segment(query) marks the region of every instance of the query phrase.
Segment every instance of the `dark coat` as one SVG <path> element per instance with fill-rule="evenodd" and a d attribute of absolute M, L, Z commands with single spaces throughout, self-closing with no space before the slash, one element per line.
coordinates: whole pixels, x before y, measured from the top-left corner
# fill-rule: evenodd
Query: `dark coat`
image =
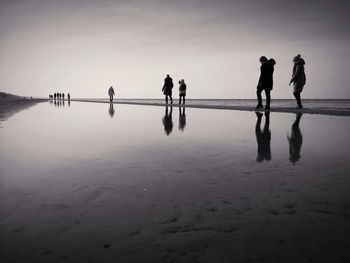
<path fill-rule="evenodd" d="M 171 97 L 172 93 L 172 89 L 174 85 L 173 86 L 173 81 L 171 77 L 166 77 L 164 81 L 164 84 L 162 90 L 164 95 L 170 95 Z"/>
<path fill-rule="evenodd" d="M 294 92 L 302 92 L 304 86 L 306 82 L 306 78 L 304 66 L 305 65 L 305 61 L 301 58 L 295 63 L 295 71 L 293 66 L 293 69 L 294 73 L 290 82 L 292 83 L 292 82 L 294 83 L 293 88 L 294 88 Z"/>
<path fill-rule="evenodd" d="M 258 83 L 257 89 L 264 90 L 272 90 L 273 86 L 273 77 L 274 67 L 271 63 L 267 62 L 263 64 L 262 64 L 260 68 L 260 73 L 261 71 L 260 77 Z"/>

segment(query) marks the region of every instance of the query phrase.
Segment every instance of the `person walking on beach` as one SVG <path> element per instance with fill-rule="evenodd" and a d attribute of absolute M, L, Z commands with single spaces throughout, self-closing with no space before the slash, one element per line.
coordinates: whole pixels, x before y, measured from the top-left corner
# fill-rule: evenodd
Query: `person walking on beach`
<path fill-rule="evenodd" d="M 303 88 L 306 83 L 306 78 L 305 71 L 304 67 L 305 63 L 304 59 L 299 55 L 297 55 L 293 60 L 294 63 L 293 68 L 292 77 L 289 83 L 290 86 L 292 82 L 293 84 L 293 94 L 296 99 L 297 103 L 297 108 L 301 109 L 302 108 L 303 108 L 301 101 L 301 93 L 303 90 Z"/>
<path fill-rule="evenodd" d="M 179 81 L 179 85 L 180 83 L 179 90 L 179 104 L 181 104 L 181 97 L 183 100 L 183 104 L 185 104 L 185 100 L 187 85 L 185 83 L 184 79 L 180 80 Z"/>
<path fill-rule="evenodd" d="M 62 93 L 62 98 L 64 102 L 65 96 L 65 95 L 66 94 Z"/>
<path fill-rule="evenodd" d="M 300 160 L 300 155 L 303 139 L 299 126 L 302 115 L 301 113 L 297 113 L 296 118 L 296 119 L 293 124 L 291 130 L 291 136 L 287 135 L 287 137 L 289 144 L 290 162 L 294 164 L 299 160 Z"/>
<path fill-rule="evenodd" d="M 173 103 L 172 96 L 172 89 L 174 85 L 173 86 L 173 81 L 172 79 L 168 74 L 164 80 L 164 84 L 162 89 L 163 93 L 165 96 L 166 104 L 168 104 L 168 96 L 170 99 L 171 104 Z"/>
<path fill-rule="evenodd" d="M 57 96 L 55 92 L 54 94 L 54 100 L 56 100 L 56 96 Z"/>
<path fill-rule="evenodd" d="M 108 91 L 108 94 L 110 98 L 110 102 L 113 102 L 113 97 L 115 94 L 113 87 L 111 86 Z"/>
<path fill-rule="evenodd" d="M 270 145 L 271 139 L 271 132 L 269 127 L 270 123 L 270 112 L 265 112 L 265 122 L 264 127 L 262 132 L 261 129 L 261 122 L 263 114 L 260 112 L 256 112 L 257 120 L 255 128 L 255 132 L 258 146 L 258 151 L 257 149 L 258 154 L 257 159 L 256 157 L 257 162 L 261 162 L 265 160 L 270 161 L 271 159 L 271 149 Z"/>
<path fill-rule="evenodd" d="M 262 97 L 261 95 L 262 91 L 265 91 L 266 98 L 266 102 L 265 109 L 268 110 L 270 109 L 270 98 L 271 100 L 270 94 L 272 89 L 273 81 L 273 74 L 275 62 L 274 58 L 269 61 L 268 60 L 265 56 L 261 56 L 259 60 L 261 64 L 260 71 L 260 75 L 257 87 L 257 91 L 256 91 L 258 102 L 256 109 L 262 109 L 263 107 L 262 101 Z"/>
<path fill-rule="evenodd" d="M 68 101 L 70 101 L 70 93 L 67 94 Z"/>

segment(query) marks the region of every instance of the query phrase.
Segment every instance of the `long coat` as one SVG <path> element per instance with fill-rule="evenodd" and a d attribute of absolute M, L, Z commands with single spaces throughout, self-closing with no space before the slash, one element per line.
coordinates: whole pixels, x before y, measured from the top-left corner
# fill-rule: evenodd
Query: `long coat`
<path fill-rule="evenodd" d="M 262 90 L 272 90 L 273 86 L 273 78 L 274 66 L 268 62 L 266 62 L 260 66 L 260 77 L 258 83 L 257 89 Z"/>
<path fill-rule="evenodd" d="M 171 97 L 172 93 L 172 89 L 174 85 L 173 86 L 173 81 L 171 77 L 166 77 L 164 81 L 164 84 L 162 90 L 164 95 L 170 95 Z"/>
<path fill-rule="evenodd" d="M 304 86 L 306 82 L 306 78 L 304 66 L 305 64 L 305 62 L 301 57 L 296 63 L 295 71 L 290 82 L 293 82 L 293 91 L 296 92 L 302 92 Z"/>

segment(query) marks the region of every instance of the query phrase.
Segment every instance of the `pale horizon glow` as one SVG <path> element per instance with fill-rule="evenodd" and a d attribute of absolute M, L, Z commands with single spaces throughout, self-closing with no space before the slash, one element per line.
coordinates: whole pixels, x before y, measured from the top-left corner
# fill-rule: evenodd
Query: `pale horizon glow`
<path fill-rule="evenodd" d="M 255 99 L 255 89 L 259 73 L 259 58 L 262 54 L 277 61 L 275 68 L 273 99 L 292 99 L 292 88 L 288 85 L 291 75 L 293 57 L 299 53 L 304 57 L 306 64 L 307 83 L 302 96 L 306 98 L 333 99 L 350 99 L 349 89 L 350 77 L 348 66 L 350 55 L 349 11 L 350 5 L 348 1 L 276 1 L 239 0 L 233 1 L 163 1 L 159 0 L 143 1 L 50 1 L 29 0 L 31 1 L 0 1 L 0 91 L 21 95 L 46 97 L 55 92 L 71 93 L 72 97 L 106 97 L 109 86 L 114 86 L 117 98 L 163 98 L 161 90 L 166 74 L 170 74 L 175 81 L 174 96 L 177 97 L 177 80 L 184 78 L 188 86 L 188 98 L 205 99 L 217 98 L 236 99 Z"/>

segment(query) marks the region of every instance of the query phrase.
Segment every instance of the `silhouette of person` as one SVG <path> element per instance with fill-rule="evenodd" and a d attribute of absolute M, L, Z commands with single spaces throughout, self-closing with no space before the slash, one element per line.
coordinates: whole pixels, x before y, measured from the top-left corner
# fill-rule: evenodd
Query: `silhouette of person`
<path fill-rule="evenodd" d="M 64 102 L 65 95 L 66 94 L 62 93 L 62 98 Z"/>
<path fill-rule="evenodd" d="M 70 101 L 70 93 L 67 94 L 68 101 Z"/>
<path fill-rule="evenodd" d="M 109 107 L 109 114 L 112 119 L 115 113 L 114 106 L 114 105 L 111 101 Z"/>
<path fill-rule="evenodd" d="M 180 131 L 184 131 L 186 124 L 186 120 L 185 107 L 179 107 L 179 129 Z"/>
<path fill-rule="evenodd" d="M 257 87 L 257 92 L 256 90 L 258 102 L 256 109 L 261 109 L 263 108 L 261 92 L 264 91 L 266 96 L 266 102 L 265 109 L 268 110 L 270 109 L 271 93 L 271 91 L 273 87 L 273 78 L 274 66 L 276 63 L 274 59 L 272 57 L 269 61 L 265 56 L 260 56 L 259 60 L 261 64 L 260 71 L 260 75 Z"/>
<path fill-rule="evenodd" d="M 179 85 L 180 83 L 179 90 L 179 104 L 181 104 L 181 97 L 183 100 L 183 104 L 185 104 L 185 100 L 187 85 L 185 83 L 184 79 L 180 80 L 179 81 Z"/>
<path fill-rule="evenodd" d="M 256 157 L 257 162 L 263 162 L 264 160 L 268 160 L 267 161 L 271 160 L 271 150 L 270 146 L 271 138 L 271 132 L 269 127 L 270 121 L 270 112 L 265 112 L 265 122 L 264 127 L 262 132 L 261 129 L 261 122 L 263 114 L 259 112 L 256 112 L 257 120 L 255 128 L 255 132 L 257 140 L 258 147 L 257 154 L 258 152 L 257 159 Z"/>
<path fill-rule="evenodd" d="M 172 105 L 170 108 L 170 112 L 168 112 L 168 106 L 166 106 L 165 113 L 165 114 L 162 120 L 164 126 L 164 130 L 167 136 L 169 136 L 172 131 L 173 127 L 172 114 Z"/>
<path fill-rule="evenodd" d="M 302 148 L 303 137 L 299 127 L 300 121 L 302 116 L 301 112 L 296 114 L 296 119 L 293 124 L 291 128 L 291 136 L 287 135 L 287 137 L 289 144 L 289 150 L 290 156 L 289 160 L 294 164 L 301 158 L 300 156 L 301 146 Z"/>
<path fill-rule="evenodd" d="M 173 82 L 172 78 L 171 78 L 168 74 L 164 80 L 164 84 L 162 89 L 163 93 L 165 96 L 166 104 L 168 104 L 168 96 L 170 99 L 171 104 L 173 103 L 172 94 Z"/>
<path fill-rule="evenodd" d="M 54 94 L 54 100 L 56 100 L 56 98 L 57 94 L 55 92 Z"/>
<path fill-rule="evenodd" d="M 111 86 L 108 91 L 108 94 L 110 98 L 110 102 L 113 102 L 113 97 L 115 94 L 113 87 Z"/>
<path fill-rule="evenodd" d="M 305 67 L 304 69 L 305 62 L 303 58 L 302 59 L 300 55 L 298 55 L 292 59 L 294 63 L 293 68 L 292 77 L 289 83 L 290 86 L 292 82 L 293 84 L 293 94 L 296 99 L 297 103 L 297 108 L 301 109 L 302 108 L 303 108 L 301 101 L 301 93 L 306 82 Z"/>

